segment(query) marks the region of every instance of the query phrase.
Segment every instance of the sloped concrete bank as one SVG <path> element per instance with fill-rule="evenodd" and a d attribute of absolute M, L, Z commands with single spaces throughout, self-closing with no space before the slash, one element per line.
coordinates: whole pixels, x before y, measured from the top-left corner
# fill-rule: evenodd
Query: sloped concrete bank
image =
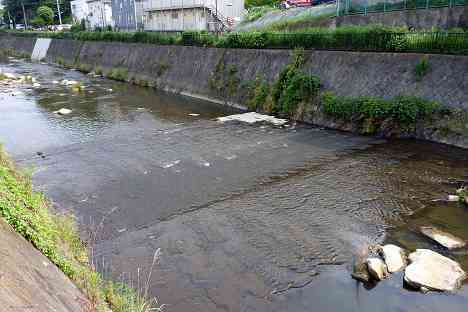
<path fill-rule="evenodd" d="M 53 39 L 45 58 L 47 62 L 76 68 L 86 71 L 95 71 L 115 79 L 124 80 L 140 85 L 151 86 L 168 91 L 201 98 L 228 105 L 246 106 L 250 95 L 246 83 L 260 78 L 271 84 L 278 78 L 279 74 L 291 61 L 293 50 L 268 50 L 224 49 L 182 46 L 159 46 L 155 45 L 108 42 L 83 42 L 71 40 Z M 369 96 L 389 98 L 401 95 L 413 95 L 429 100 L 433 100 L 451 108 L 463 110 L 454 130 L 452 120 L 437 120 L 435 124 L 420 123 L 412 137 L 451 144 L 468 148 L 468 129 L 466 117 L 468 106 L 468 57 L 464 56 L 405 53 L 381 53 L 308 50 L 304 52 L 305 63 L 302 70 L 320 77 L 324 89 L 341 96 Z M 315 107 L 308 110 L 298 119 L 321 126 L 350 131 L 355 131 L 353 125 L 336 121 L 325 115 L 318 113 L 319 109 Z M 31 39 L 2 36 L 0 40 L 2 46 L 27 52 Z M 417 77 L 415 68 L 424 58 L 428 61 L 429 69 L 422 79 Z"/>
<path fill-rule="evenodd" d="M 0 267 L 0 277 L 2 285 L 0 288 L 0 295 L 1 311 L 35 311 L 39 312 L 60 311 L 79 312 L 86 311 L 89 307 L 89 301 L 75 285 L 47 258 L 16 232 L 0 217 L 0 253 L 2 256 L 2 264 Z"/>

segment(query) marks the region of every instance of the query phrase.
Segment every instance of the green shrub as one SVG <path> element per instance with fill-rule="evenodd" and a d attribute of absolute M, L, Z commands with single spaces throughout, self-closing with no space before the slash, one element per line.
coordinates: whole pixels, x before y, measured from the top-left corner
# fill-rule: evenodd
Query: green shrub
<path fill-rule="evenodd" d="M 287 48 L 292 49 L 298 47 L 309 49 L 320 49 L 365 51 L 414 52 L 459 54 L 468 55 L 468 33 L 431 32 L 427 33 L 409 32 L 403 28 L 393 28 L 375 25 L 367 26 L 347 26 L 334 29 L 326 28 L 307 28 L 299 31 L 285 32 L 270 31 L 266 32 L 232 32 L 220 35 L 205 32 L 187 31 L 180 34 L 145 32 L 119 32 L 105 31 L 49 32 L 17 31 L 3 31 L 20 36 L 83 40 L 84 41 L 109 41 L 145 43 L 167 45 L 193 45 L 226 48 Z"/>
<path fill-rule="evenodd" d="M 123 81 L 127 81 L 128 77 L 128 70 L 125 68 L 114 68 L 109 71 L 106 76 L 107 77 L 114 80 Z"/>
<path fill-rule="evenodd" d="M 430 71 L 431 67 L 428 61 L 427 57 L 423 57 L 416 65 L 415 67 L 415 71 L 416 79 L 419 81 Z"/>
<path fill-rule="evenodd" d="M 293 62 L 286 66 L 284 70 L 280 72 L 279 78 L 274 84 L 272 89 L 273 111 L 275 113 L 284 113 L 290 115 L 294 113 L 299 103 L 307 101 L 307 102 L 318 93 L 320 86 L 320 80 L 318 77 L 305 73 L 300 69 L 304 64 L 303 50 L 297 49 L 294 52 Z"/>
<path fill-rule="evenodd" d="M 250 81 L 244 84 L 244 87 L 247 88 L 248 92 L 247 106 L 251 111 L 263 110 L 268 97 L 270 93 L 270 85 L 266 82 L 264 78 L 258 75 L 254 81 Z"/>
<path fill-rule="evenodd" d="M 385 100 L 380 98 L 368 97 L 345 97 L 337 96 L 329 92 L 322 94 L 322 103 L 324 112 L 329 115 L 346 121 L 371 119 L 378 121 L 382 121 L 389 118 L 406 128 L 413 126 L 419 118 L 425 118 L 440 110 L 440 105 L 435 102 L 426 100 L 413 96 L 398 96 L 390 100 Z"/>
<path fill-rule="evenodd" d="M 22 175 L 17 172 L 0 146 L 0 216 L 17 232 L 30 242 L 40 251 L 54 263 L 83 291 L 90 301 L 89 311 L 108 311 L 107 304 L 113 311 L 138 312 L 161 311 L 162 306 L 159 306 L 154 298 L 149 298 L 147 290 L 134 290 L 119 283 L 106 282 L 96 270 L 89 263 L 87 246 L 81 240 L 73 218 L 69 216 L 52 214 L 49 210 L 49 204 L 44 195 L 33 191 L 30 177 Z M 112 297 L 108 296 L 112 290 Z"/>

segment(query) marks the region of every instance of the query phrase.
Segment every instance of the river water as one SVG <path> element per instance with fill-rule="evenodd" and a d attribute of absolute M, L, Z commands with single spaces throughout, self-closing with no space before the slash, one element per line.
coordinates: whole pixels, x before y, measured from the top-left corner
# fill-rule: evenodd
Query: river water
<path fill-rule="evenodd" d="M 1 71 L 33 75 L 41 86 L 0 84 L 0 141 L 19 165 L 32 171 L 35 188 L 46 193 L 58 211 L 72 212 L 78 220 L 83 237 L 89 240 L 93 250 L 93 260 L 101 272 L 114 279 L 127 282 L 138 288 L 146 288 L 172 311 L 465 311 L 468 304 L 467 286 L 453 294 L 428 293 L 422 294 L 402 288 L 402 274 L 397 274 L 373 287 L 361 285 L 349 277 L 354 258 L 372 243 L 393 242 L 411 250 L 422 247 L 434 249 L 457 260 L 468 270 L 468 251 L 463 249 L 450 254 L 419 234 L 420 225 L 435 225 L 468 240 L 468 209 L 459 204 L 433 201 L 454 192 L 461 181 L 468 180 L 468 151 L 426 142 L 397 140 L 391 141 L 359 136 L 302 125 L 280 127 L 264 124 L 219 123 L 214 118 L 237 112 L 232 109 L 189 98 L 166 94 L 50 66 L 10 59 L 0 64 Z M 79 91 L 58 83 L 64 79 L 80 81 L 84 89 Z M 59 116 L 53 112 L 61 108 L 73 109 L 71 115 Z M 153 261 L 157 249 L 160 257 Z M 151 269 L 151 279 L 145 283 Z"/>

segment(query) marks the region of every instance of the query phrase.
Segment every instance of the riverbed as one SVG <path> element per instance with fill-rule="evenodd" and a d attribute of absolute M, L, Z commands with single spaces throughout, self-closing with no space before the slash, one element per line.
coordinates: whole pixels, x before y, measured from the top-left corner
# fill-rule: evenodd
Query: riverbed
<path fill-rule="evenodd" d="M 32 171 L 35 188 L 45 192 L 59 212 L 72 212 L 79 222 L 82 235 L 92 246 L 94 263 L 107 277 L 126 282 L 138 288 L 146 288 L 172 311 L 465 311 L 468 304 L 467 286 L 453 294 L 428 293 L 423 294 L 402 288 L 402 276 L 397 274 L 373 287 L 365 286 L 350 278 L 353 259 L 371 244 L 393 242 L 411 250 L 423 247 L 439 251 L 457 260 L 468 271 L 468 251 L 447 252 L 422 236 L 417 230 L 420 225 L 436 225 L 468 241 L 468 209 L 459 204 L 436 201 L 454 192 L 461 181 L 468 180 L 468 152 L 462 149 L 419 141 L 377 139 L 293 123 L 281 127 L 265 124 L 219 123 L 215 118 L 237 113 L 236 109 L 117 82 L 47 65 L 10 59 L 0 65 L 1 71 L 34 76 L 40 85 L 29 84 L 2 86 L 0 90 L 0 140 L 18 165 Z M 76 90 L 61 83 L 64 79 L 79 81 L 82 88 Z M 63 116 L 53 113 L 61 108 L 71 109 L 73 113 Z"/>

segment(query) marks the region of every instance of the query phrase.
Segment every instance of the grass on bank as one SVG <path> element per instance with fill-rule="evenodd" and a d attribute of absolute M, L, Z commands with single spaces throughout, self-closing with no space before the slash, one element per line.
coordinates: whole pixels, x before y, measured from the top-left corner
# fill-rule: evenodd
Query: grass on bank
<path fill-rule="evenodd" d="M 243 20 L 242 19 L 242 24 L 245 24 L 259 19 L 265 15 L 266 14 L 273 11 L 277 11 L 281 10 L 277 8 L 276 7 L 267 5 L 262 5 L 264 6 L 257 6 L 249 8 L 248 8 Z"/>
<path fill-rule="evenodd" d="M 109 306 L 115 312 L 139 312 L 160 311 L 162 307 L 158 307 L 156 300 L 148 296 L 147 288 L 142 294 L 122 284 L 104 280 L 89 261 L 88 247 L 80 238 L 73 218 L 69 216 L 52 214 L 49 209 L 49 204 L 44 195 L 33 191 L 30 177 L 17 171 L 0 146 L 0 215 L 21 235 L 30 242 L 62 270 L 87 296 L 90 302 L 87 311 L 107 311 Z"/>

